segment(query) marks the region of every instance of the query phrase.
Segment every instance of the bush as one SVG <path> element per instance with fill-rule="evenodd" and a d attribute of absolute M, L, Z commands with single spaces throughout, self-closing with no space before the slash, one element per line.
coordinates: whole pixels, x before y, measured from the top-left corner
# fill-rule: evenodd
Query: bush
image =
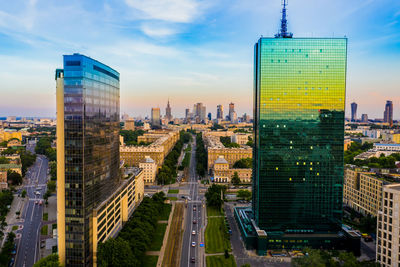
<path fill-rule="evenodd" d="M 9 171 L 7 177 L 8 182 L 12 184 L 13 185 L 18 185 L 22 183 L 22 176 L 18 173 L 11 171 Z"/>
<path fill-rule="evenodd" d="M 57 267 L 61 266 L 60 264 L 58 255 L 55 253 L 52 254 L 46 257 L 41 259 L 32 266 L 34 267 Z"/>

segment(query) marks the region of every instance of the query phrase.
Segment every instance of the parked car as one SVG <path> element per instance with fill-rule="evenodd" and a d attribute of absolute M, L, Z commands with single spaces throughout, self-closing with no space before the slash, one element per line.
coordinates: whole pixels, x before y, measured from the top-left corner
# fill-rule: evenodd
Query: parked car
<path fill-rule="evenodd" d="M 195 263 L 195 257 L 191 257 L 191 263 Z"/>
<path fill-rule="evenodd" d="M 196 235 L 196 231 L 194 229 L 192 232 L 192 235 Z"/>

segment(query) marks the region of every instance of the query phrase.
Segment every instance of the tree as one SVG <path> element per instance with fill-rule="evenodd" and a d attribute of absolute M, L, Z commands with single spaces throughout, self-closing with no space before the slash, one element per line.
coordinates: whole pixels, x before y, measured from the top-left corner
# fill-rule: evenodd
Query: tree
<path fill-rule="evenodd" d="M 47 188 L 49 192 L 50 193 L 55 192 L 56 188 L 56 182 L 54 181 L 49 181 L 47 184 Z"/>
<path fill-rule="evenodd" d="M 233 185 L 238 186 L 241 182 L 240 178 L 239 177 L 238 172 L 235 171 L 233 175 L 231 180 L 232 184 L 235 184 Z"/>
<path fill-rule="evenodd" d="M 13 171 L 9 171 L 7 176 L 7 180 L 13 185 L 18 185 L 22 183 L 22 176 L 20 174 Z"/>
<path fill-rule="evenodd" d="M 14 242 L 15 236 L 14 232 L 10 232 L 7 237 L 0 254 L 0 263 L 2 263 L 2 265 L 0 266 L 8 266 L 11 259 L 11 252 L 13 251 L 14 247 Z M 3 264 L 4 262 L 4 265 Z"/>
<path fill-rule="evenodd" d="M 21 194 L 21 197 L 24 198 L 26 197 L 27 191 L 25 190 L 23 190 Z"/>
<path fill-rule="evenodd" d="M 249 264 L 245 264 L 240 267 L 251 267 L 251 265 Z"/>
<path fill-rule="evenodd" d="M 32 266 L 34 267 L 57 267 L 61 266 L 59 260 L 58 254 L 54 253 L 46 257 L 41 259 Z"/>
<path fill-rule="evenodd" d="M 233 168 L 252 168 L 253 161 L 252 158 L 243 158 L 239 160 L 234 163 Z"/>
<path fill-rule="evenodd" d="M 109 267 L 116 266 L 114 267 L 134 266 L 138 266 L 138 263 L 133 254 L 128 242 L 120 238 L 114 239 L 112 238 L 107 240 L 107 241 L 103 243 L 99 243 L 99 249 L 97 255 L 99 267 Z"/>
<path fill-rule="evenodd" d="M 241 199 L 243 199 L 250 200 L 252 195 L 252 193 L 248 190 L 239 190 L 237 193 L 237 197 Z"/>
<path fill-rule="evenodd" d="M 224 256 L 227 260 L 230 256 L 229 253 L 227 249 L 225 249 Z"/>
<path fill-rule="evenodd" d="M 208 206 L 212 206 L 218 209 L 221 209 L 223 202 L 223 196 L 226 190 L 226 186 L 214 184 L 212 184 L 208 189 L 206 193 L 205 192 L 206 201 Z"/>
<path fill-rule="evenodd" d="M 4 157 L 0 157 L 0 164 L 9 164 L 10 162 L 10 160 L 8 158 Z"/>

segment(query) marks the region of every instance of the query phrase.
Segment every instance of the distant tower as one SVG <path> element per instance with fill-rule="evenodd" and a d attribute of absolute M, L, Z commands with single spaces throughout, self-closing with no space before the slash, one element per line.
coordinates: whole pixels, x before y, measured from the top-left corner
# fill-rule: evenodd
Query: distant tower
<path fill-rule="evenodd" d="M 223 117 L 223 106 L 221 105 L 217 105 L 217 119 L 221 119 L 222 121 Z"/>
<path fill-rule="evenodd" d="M 387 100 L 385 107 L 384 116 L 384 122 L 389 123 L 390 126 L 393 126 L 393 105 L 392 101 Z"/>
<path fill-rule="evenodd" d="M 284 0 L 283 3 L 282 15 L 281 24 L 281 28 L 278 33 L 278 34 L 275 35 L 275 38 L 291 38 L 293 37 L 293 33 L 287 32 L 287 27 L 286 10 L 286 0 Z"/>
<path fill-rule="evenodd" d="M 152 126 L 161 126 L 160 119 L 160 108 L 152 108 L 151 111 L 151 122 Z"/>
<path fill-rule="evenodd" d="M 351 121 L 354 122 L 357 120 L 357 105 L 358 107 L 357 103 L 353 102 L 352 104 L 351 102 Z"/>
<path fill-rule="evenodd" d="M 368 115 L 366 114 L 362 114 L 361 119 L 362 122 L 364 123 L 368 123 Z"/>
<path fill-rule="evenodd" d="M 172 117 L 170 103 L 168 98 L 168 101 L 166 109 L 166 115 L 165 117 L 168 122 L 172 121 L 173 118 Z"/>
<path fill-rule="evenodd" d="M 209 113 L 208 114 L 208 120 L 212 120 L 212 116 L 211 112 Z"/>
<path fill-rule="evenodd" d="M 229 115 L 228 113 L 229 117 L 229 120 L 232 120 L 233 114 L 235 111 L 235 107 L 234 103 L 231 102 L 229 105 Z"/>
<path fill-rule="evenodd" d="M 187 124 L 190 119 L 190 109 L 185 109 L 185 121 Z"/>

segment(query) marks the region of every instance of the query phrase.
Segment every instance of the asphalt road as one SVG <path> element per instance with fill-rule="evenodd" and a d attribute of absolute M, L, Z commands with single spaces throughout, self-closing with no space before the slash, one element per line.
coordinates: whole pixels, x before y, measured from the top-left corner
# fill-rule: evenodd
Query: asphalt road
<path fill-rule="evenodd" d="M 14 266 L 21 267 L 31 267 L 38 259 L 41 222 L 42 218 L 44 202 L 43 198 L 46 188 L 48 164 L 48 159 L 42 155 L 38 155 L 35 164 L 30 167 L 26 175 L 26 183 L 24 188 L 27 192 L 27 196 L 29 200 L 25 206 L 21 216 L 23 225 L 22 229 L 17 232 L 22 234 L 21 238 L 17 240 L 17 252 L 15 264 Z M 34 191 L 39 191 L 41 195 L 36 195 Z M 40 201 L 42 199 L 43 204 L 35 203 Z"/>
<path fill-rule="evenodd" d="M 202 229 L 204 226 L 202 215 L 204 212 L 203 208 L 202 201 L 199 196 L 199 188 L 197 176 L 196 171 L 196 161 L 195 156 L 196 146 L 195 137 L 192 145 L 191 158 L 188 183 L 189 191 L 189 195 L 190 199 L 187 204 L 187 208 L 185 220 L 185 229 L 184 233 L 180 266 L 183 267 L 196 266 L 205 266 L 205 262 L 203 265 L 203 259 L 201 251 L 199 247 L 200 242 L 204 242 L 204 239 L 202 235 Z M 191 263 L 191 259 L 193 256 L 195 259 L 195 263 Z M 195 246 L 192 246 L 192 242 L 195 242 Z M 194 236 L 192 233 L 193 229 L 195 232 Z M 194 211 L 194 207 L 196 207 L 196 211 Z M 194 224 L 194 220 L 196 223 Z"/>

